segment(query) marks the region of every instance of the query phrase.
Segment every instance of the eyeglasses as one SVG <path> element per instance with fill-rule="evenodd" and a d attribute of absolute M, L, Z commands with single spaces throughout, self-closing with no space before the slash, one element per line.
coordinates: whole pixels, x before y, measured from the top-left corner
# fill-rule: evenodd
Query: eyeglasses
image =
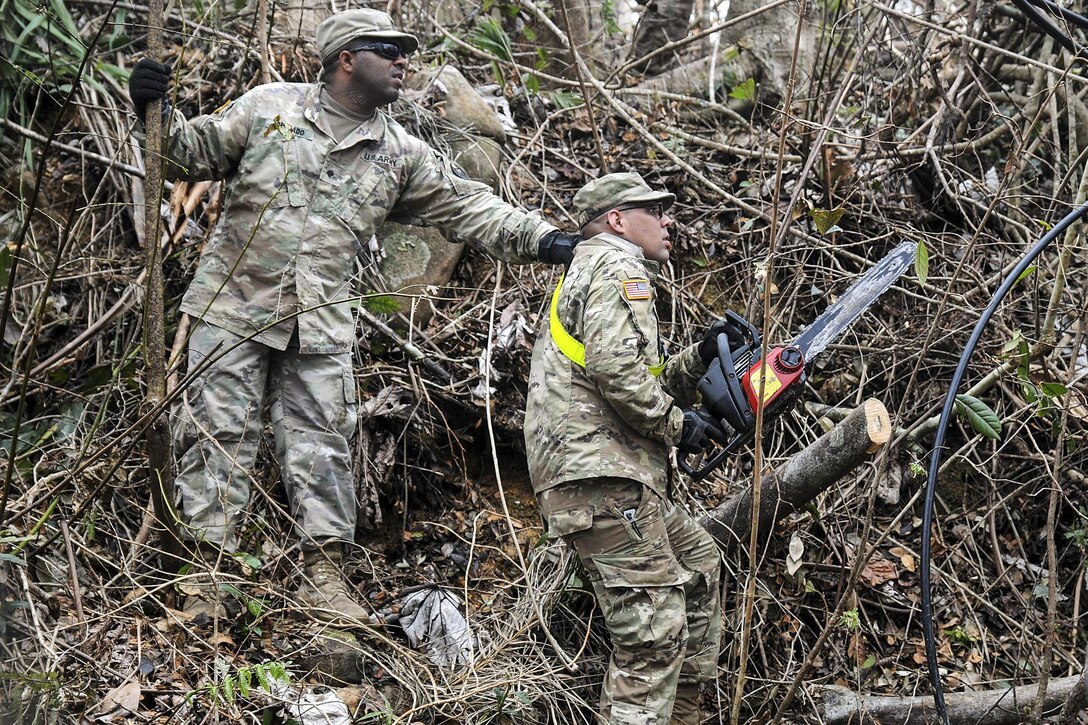
<path fill-rule="evenodd" d="M 412 54 L 403 50 L 400 46 L 394 43 L 380 42 L 370 43 L 347 51 L 353 53 L 364 51 L 374 52 L 386 59 L 395 61 L 402 56 L 406 58 Z"/>
<path fill-rule="evenodd" d="M 648 205 L 639 205 L 617 208 L 616 211 L 620 211 L 622 212 L 634 210 L 644 210 L 656 219 L 660 220 L 664 214 L 664 207 L 660 202 Z"/>

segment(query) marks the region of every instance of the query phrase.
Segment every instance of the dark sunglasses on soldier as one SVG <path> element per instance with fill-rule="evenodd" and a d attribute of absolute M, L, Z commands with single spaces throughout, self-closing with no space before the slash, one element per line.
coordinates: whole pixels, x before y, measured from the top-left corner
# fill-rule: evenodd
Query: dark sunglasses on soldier
<path fill-rule="evenodd" d="M 411 54 L 405 51 L 398 45 L 394 43 L 382 42 L 371 43 L 349 50 L 348 52 L 355 53 L 363 51 L 367 51 L 374 52 L 389 60 L 396 60 L 402 56 L 407 57 Z"/>

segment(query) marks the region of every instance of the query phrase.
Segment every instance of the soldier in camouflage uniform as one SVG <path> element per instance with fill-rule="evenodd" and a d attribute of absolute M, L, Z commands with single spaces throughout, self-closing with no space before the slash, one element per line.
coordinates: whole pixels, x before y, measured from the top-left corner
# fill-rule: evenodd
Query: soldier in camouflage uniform
<path fill-rule="evenodd" d="M 553 295 L 549 322 L 534 347 L 527 402 L 525 432 L 531 481 L 549 534 L 563 537 L 585 566 L 609 630 L 613 651 L 602 689 L 601 716 L 612 725 L 698 724 L 700 684 L 715 676 L 720 637 L 720 557 L 714 541 L 683 508 L 669 499 L 670 449 L 677 445 L 685 453 L 704 449 L 708 434 L 719 438 L 725 434 L 699 412 L 682 408 L 691 404 L 696 383 L 714 356 L 715 327 L 705 340 L 662 362 L 653 284 L 661 264 L 668 261 L 671 194 L 652 190 L 637 173 L 616 173 L 592 181 L 575 195 L 574 204 L 585 240 L 577 246 L 571 266 Z"/>
<path fill-rule="evenodd" d="M 182 180 L 223 179 L 227 183 L 223 209 L 180 307 L 197 320 L 188 347 L 189 369 L 214 361 L 185 392 L 171 418 L 177 462 L 176 489 L 184 536 L 203 545 L 205 562 L 236 548 L 238 522 L 250 498 L 250 476 L 261 435 L 263 408 L 269 406 L 281 472 L 304 557 L 304 579 L 296 598 L 320 617 L 347 625 L 368 621 L 368 613 L 350 594 L 340 574 L 342 542 L 353 540 L 356 512 L 349 441 L 356 423 L 356 390 L 351 361 L 359 293 L 355 257 L 385 220 L 435 225 L 451 240 L 470 242 L 510 262 L 567 262 L 577 237 L 560 232 L 536 215 L 506 204 L 482 184 L 470 180 L 380 109 L 399 97 L 416 38 L 395 28 L 385 12 L 355 8 L 330 17 L 317 29 L 316 42 L 323 64 L 322 83 L 275 83 L 259 86 L 210 114 L 191 119 L 163 104 L 168 177 Z M 143 58 L 133 71 L 129 92 L 142 119 L 148 101 L 165 97 L 170 74 L 165 66 Z M 223 614 L 218 587 L 209 580 L 186 606 L 189 613 Z"/>

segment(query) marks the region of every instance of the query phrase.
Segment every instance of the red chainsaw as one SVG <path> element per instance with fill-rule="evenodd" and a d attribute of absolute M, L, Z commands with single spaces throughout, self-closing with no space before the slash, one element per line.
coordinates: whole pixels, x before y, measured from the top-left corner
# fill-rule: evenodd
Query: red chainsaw
<path fill-rule="evenodd" d="M 703 479 L 755 437 L 756 409 L 762 406 L 764 423 L 773 420 L 791 408 L 800 396 L 812 360 L 837 338 L 912 265 L 918 244 L 908 241 L 902 243 L 861 277 L 792 342 L 763 352 L 760 333 L 752 324 L 734 312 L 727 312 L 723 331 L 717 335 L 718 354 L 698 384 L 702 408 L 720 422 L 728 438 L 716 452 L 703 454 L 701 464 L 692 467 L 684 456 L 679 459 L 680 468 L 697 481 Z"/>

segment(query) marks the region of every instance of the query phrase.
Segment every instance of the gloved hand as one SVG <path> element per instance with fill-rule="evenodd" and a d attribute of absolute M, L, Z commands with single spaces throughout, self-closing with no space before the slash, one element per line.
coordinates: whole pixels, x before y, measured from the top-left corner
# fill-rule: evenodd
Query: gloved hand
<path fill-rule="evenodd" d="M 702 452 L 708 447 L 711 440 L 725 444 L 728 439 L 727 435 L 718 423 L 707 413 L 700 409 L 688 409 L 683 411 L 684 416 L 681 437 L 677 447 L 681 454 L 692 454 Z"/>
<path fill-rule="evenodd" d="M 544 235 L 539 241 L 538 254 L 538 259 L 546 263 L 568 265 L 573 258 L 574 248 L 584 238 L 578 233 L 569 233 L 556 229 Z"/>
<path fill-rule="evenodd" d="M 725 318 L 721 318 L 711 324 L 699 346 L 698 353 L 705 366 L 709 366 L 718 355 L 717 337 L 724 332 L 727 336 L 731 350 L 742 345 L 745 340 L 743 333 L 733 322 Z"/>
<path fill-rule="evenodd" d="M 138 61 L 129 78 L 129 94 L 136 113 L 141 120 L 145 119 L 147 103 L 151 101 L 165 99 L 170 79 L 170 67 L 149 58 L 143 58 Z"/>

